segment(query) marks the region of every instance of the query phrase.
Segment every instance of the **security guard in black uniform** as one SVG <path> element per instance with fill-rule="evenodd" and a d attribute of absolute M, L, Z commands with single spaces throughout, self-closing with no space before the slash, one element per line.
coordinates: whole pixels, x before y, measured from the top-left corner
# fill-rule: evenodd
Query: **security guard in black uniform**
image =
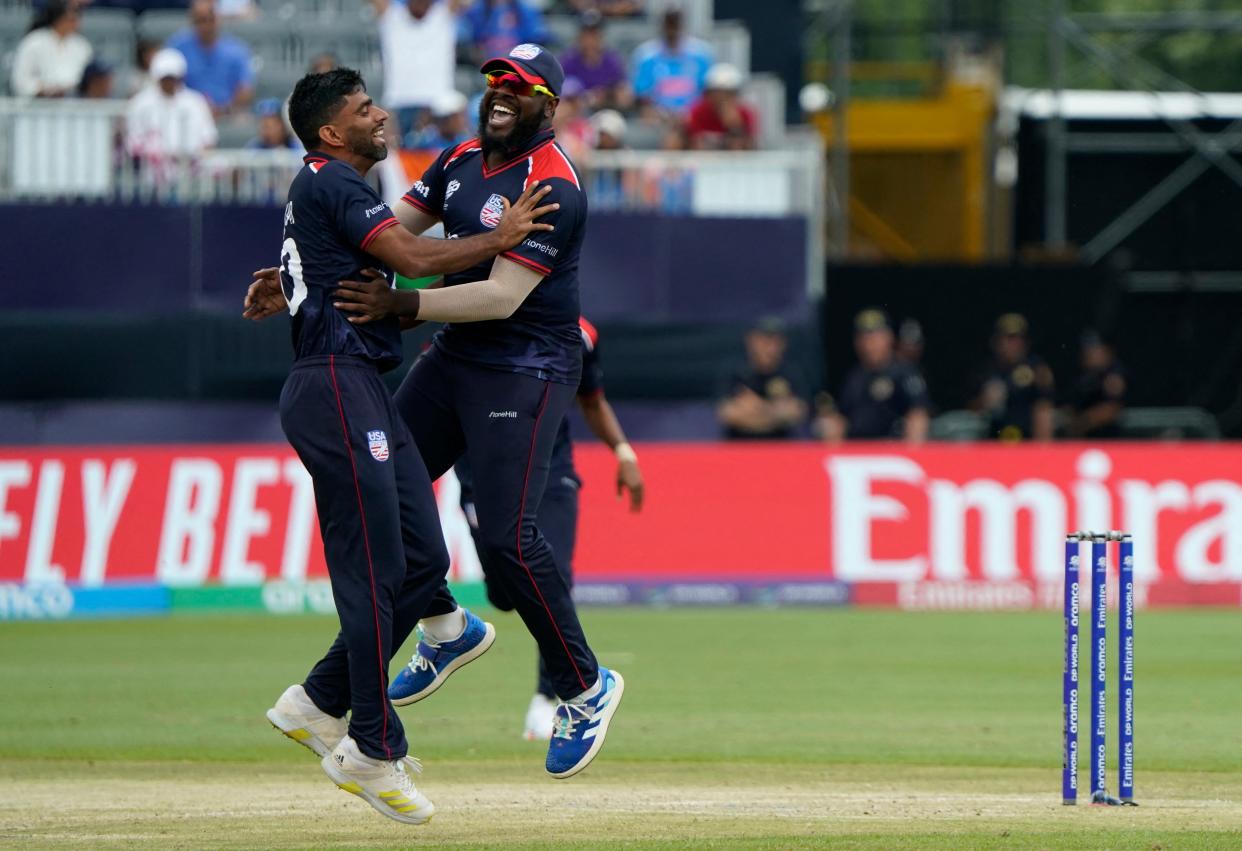
<path fill-rule="evenodd" d="M 717 408 L 717 416 L 728 439 L 785 439 L 797 437 L 807 418 L 806 383 L 796 368 L 784 361 L 787 344 L 785 323 L 779 317 L 761 317 L 747 333 L 745 339 L 747 362 L 730 375 Z"/>
<path fill-rule="evenodd" d="M 1127 384 L 1125 372 L 1111 345 L 1093 330 L 1087 330 L 1081 339 L 1081 364 L 1083 372 L 1074 390 L 1070 420 L 1070 428 L 1073 437 L 1090 440 L 1115 439 L 1121 437 L 1121 418 L 1126 400 Z"/>
<path fill-rule="evenodd" d="M 894 351 L 894 335 L 887 316 L 878 309 L 866 309 L 855 317 L 855 347 L 859 362 L 848 375 L 832 410 L 821 403 L 819 427 L 825 439 L 881 439 L 904 438 L 907 442 L 920 443 L 926 438 L 929 422 L 929 402 L 925 380 L 913 365 L 896 357 Z"/>
<path fill-rule="evenodd" d="M 1025 439 L 1052 440 L 1054 428 L 1054 378 L 1051 370 L 1042 359 L 1030 352 L 1027 320 L 1018 313 L 1007 313 L 998 318 L 992 339 L 993 361 L 985 371 L 972 407 L 989 417 L 990 436 L 1006 441 L 1016 441 Z"/>

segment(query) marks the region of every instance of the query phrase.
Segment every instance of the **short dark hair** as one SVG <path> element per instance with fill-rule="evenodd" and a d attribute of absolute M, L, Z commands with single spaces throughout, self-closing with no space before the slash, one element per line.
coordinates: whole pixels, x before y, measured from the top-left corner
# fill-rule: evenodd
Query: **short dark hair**
<path fill-rule="evenodd" d="M 359 72 L 349 68 L 339 67 L 323 73 L 308 74 L 298 81 L 290 98 L 288 116 L 295 133 L 307 151 L 315 150 L 320 144 L 319 129 L 330 122 L 348 96 L 359 90 L 366 90 L 365 82 Z"/>
<path fill-rule="evenodd" d="M 78 0 L 49 0 L 41 9 L 37 10 L 26 33 L 53 26 L 64 17 L 79 10 Z"/>

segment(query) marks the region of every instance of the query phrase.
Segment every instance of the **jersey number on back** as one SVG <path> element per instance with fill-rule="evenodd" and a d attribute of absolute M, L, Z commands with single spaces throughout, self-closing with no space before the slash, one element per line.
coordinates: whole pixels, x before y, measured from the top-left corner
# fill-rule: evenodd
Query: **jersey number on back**
<path fill-rule="evenodd" d="M 303 278 L 302 265 L 302 260 L 294 239 L 290 237 L 285 239 L 282 246 L 280 275 L 282 288 L 287 301 L 290 314 L 295 316 L 301 304 L 307 296 L 307 288 Z"/>

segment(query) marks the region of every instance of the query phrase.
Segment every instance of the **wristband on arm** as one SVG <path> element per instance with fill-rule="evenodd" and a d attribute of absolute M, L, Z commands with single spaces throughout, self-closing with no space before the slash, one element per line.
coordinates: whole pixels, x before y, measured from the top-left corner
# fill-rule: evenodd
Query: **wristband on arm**
<path fill-rule="evenodd" d="M 627 442 L 623 441 L 615 446 L 613 450 L 616 458 L 619 463 L 637 463 L 638 457 L 632 446 Z"/>

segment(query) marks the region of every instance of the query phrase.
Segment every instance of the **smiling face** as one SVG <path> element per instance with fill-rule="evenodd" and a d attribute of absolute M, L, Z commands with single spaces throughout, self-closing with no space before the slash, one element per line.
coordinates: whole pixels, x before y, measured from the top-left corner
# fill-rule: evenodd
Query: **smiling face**
<path fill-rule="evenodd" d="M 385 159 L 387 155 L 385 128 L 389 114 L 377 105 L 366 91 L 359 89 L 348 96 L 344 104 L 330 125 L 340 137 L 346 150 L 359 157 L 375 162 Z"/>
<path fill-rule="evenodd" d="M 479 134 L 485 156 L 498 151 L 506 154 L 521 151 L 536 133 L 550 124 L 559 100 L 540 93 L 520 94 L 514 89 L 525 88 L 519 84 L 510 85 L 506 83 L 497 88 L 487 88 L 480 103 L 479 122 Z"/>

